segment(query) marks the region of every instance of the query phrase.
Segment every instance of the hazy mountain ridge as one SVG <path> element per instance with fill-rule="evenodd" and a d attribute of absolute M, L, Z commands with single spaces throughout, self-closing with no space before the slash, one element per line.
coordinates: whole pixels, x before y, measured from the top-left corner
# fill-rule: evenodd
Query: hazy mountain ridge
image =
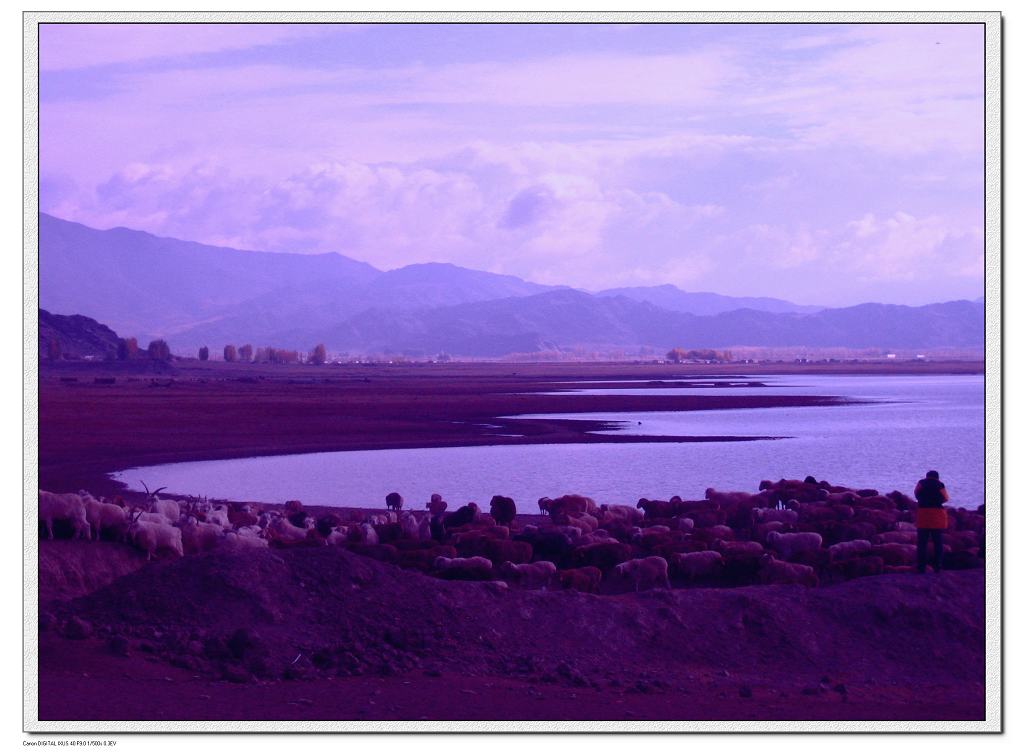
<path fill-rule="evenodd" d="M 697 315 L 713 315 L 740 309 L 751 309 L 768 312 L 801 312 L 810 313 L 821 311 L 825 307 L 810 305 L 801 305 L 780 299 L 768 297 L 734 297 L 708 292 L 690 292 L 682 290 L 670 284 L 656 286 L 612 288 L 597 292 L 598 296 L 623 296 L 640 301 L 645 301 L 669 310 Z"/>
<path fill-rule="evenodd" d="M 781 346 L 915 349 L 983 347 L 984 304 L 962 301 L 916 307 L 874 304 L 832 309 L 796 304 L 779 299 L 685 292 L 671 285 L 610 289 L 593 294 L 566 287 L 554 287 L 443 263 L 416 264 L 385 272 L 338 254 L 310 255 L 242 251 L 158 237 L 124 228 L 102 231 L 41 214 L 40 219 L 40 306 L 51 310 L 83 314 L 105 322 L 119 332 L 141 338 L 166 337 L 179 354 L 205 344 L 216 350 L 225 343 L 268 345 L 305 350 L 322 341 L 330 350 L 431 355 L 444 351 L 457 356 L 487 356 L 578 348 Z"/>
<path fill-rule="evenodd" d="M 506 353 L 564 350 L 583 345 L 595 348 L 652 347 L 721 348 L 735 346 L 788 346 L 909 349 L 982 347 L 983 311 L 979 305 L 965 301 L 914 307 L 874 304 L 811 313 L 769 313 L 746 309 L 705 316 L 674 312 L 625 297 L 598 297 L 577 291 L 557 291 L 522 298 L 497 300 L 410 312 L 369 311 L 319 334 L 321 340 L 341 349 L 384 353 L 393 352 L 424 356 L 443 351 L 459 355 L 496 356 Z"/>

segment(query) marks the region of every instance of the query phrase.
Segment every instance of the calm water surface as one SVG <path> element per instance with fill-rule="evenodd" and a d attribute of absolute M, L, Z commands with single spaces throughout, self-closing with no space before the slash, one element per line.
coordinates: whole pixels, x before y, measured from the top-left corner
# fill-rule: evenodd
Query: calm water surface
<path fill-rule="evenodd" d="M 113 476 L 135 489 L 143 478 L 150 487 L 167 486 L 171 491 L 223 498 L 277 502 L 295 498 L 314 505 L 383 507 L 384 496 L 395 489 L 404 495 L 407 507 L 421 508 L 432 492 L 440 492 L 452 506 L 474 500 L 485 505 L 496 492 L 514 497 L 521 512 L 535 511 L 537 498 L 581 491 L 604 503 L 635 503 L 640 496 L 700 498 L 708 486 L 726 490 L 756 490 L 760 479 L 801 478 L 809 474 L 833 483 L 909 492 L 927 469 L 938 468 L 950 491 L 952 504 L 974 508 L 984 501 L 983 376 L 783 376 L 751 377 L 767 386 L 752 388 L 698 388 L 666 385 L 655 388 L 582 389 L 578 392 L 612 395 L 830 395 L 871 402 L 842 406 L 674 412 L 607 413 L 523 416 L 599 419 L 620 423 L 611 433 L 666 435 L 788 436 L 778 440 L 698 443 L 643 443 L 501 446 L 338 452 L 171 464 L 122 471 Z"/>

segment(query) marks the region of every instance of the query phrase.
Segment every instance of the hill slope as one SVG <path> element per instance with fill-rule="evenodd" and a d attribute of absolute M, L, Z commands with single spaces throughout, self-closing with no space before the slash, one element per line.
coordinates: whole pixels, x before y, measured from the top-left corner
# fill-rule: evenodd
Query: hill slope
<path fill-rule="evenodd" d="M 57 349 L 62 357 L 78 359 L 86 358 L 101 359 L 116 355 L 119 338 L 113 330 L 91 318 L 80 315 L 65 316 L 52 314 L 42 308 L 39 312 L 39 357 L 43 360 L 50 359 L 50 348 Z M 52 342 L 57 346 L 51 347 Z"/>

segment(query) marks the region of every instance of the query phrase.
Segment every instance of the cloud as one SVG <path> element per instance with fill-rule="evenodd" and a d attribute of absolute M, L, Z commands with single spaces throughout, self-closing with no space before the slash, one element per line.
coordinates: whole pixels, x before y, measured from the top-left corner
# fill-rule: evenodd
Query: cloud
<path fill-rule="evenodd" d="M 267 181 L 234 174 L 223 166 L 208 163 L 178 168 L 169 164 L 129 164 L 100 184 L 91 195 L 80 193 L 48 209 L 65 217 L 99 227 L 125 225 L 164 235 L 253 249 L 307 252 L 338 251 L 388 269 L 413 262 L 443 261 L 511 273 L 536 280 L 602 287 L 618 284 L 617 262 L 626 254 L 650 267 L 677 266 L 683 238 L 695 227 L 718 218 L 725 211 L 716 205 L 683 205 L 664 194 L 606 186 L 586 174 L 553 171 L 525 177 L 508 171 L 501 182 L 494 182 L 494 170 L 442 170 L 419 166 L 332 161 L 311 165 L 275 181 Z"/>
<path fill-rule="evenodd" d="M 534 224 L 554 209 L 555 199 L 546 187 L 537 185 L 525 188 L 514 195 L 509 202 L 499 224 L 503 228 L 513 229 L 526 227 Z"/>
<path fill-rule="evenodd" d="M 668 282 L 738 294 L 776 295 L 806 301 L 805 290 L 824 291 L 842 277 L 841 295 L 861 299 L 882 287 L 944 277 L 947 290 L 977 286 L 981 258 L 983 98 L 981 36 L 969 25 L 891 25 L 685 29 L 671 46 L 644 27 L 620 27 L 614 40 L 589 27 L 579 38 L 602 40 L 588 46 L 558 35 L 524 36 L 513 26 L 499 51 L 481 43 L 443 49 L 444 31 L 428 26 L 345 36 L 306 27 L 182 27 L 187 31 L 136 27 L 138 36 L 102 26 L 43 33 L 41 129 L 42 209 L 95 226 L 127 225 L 161 234 L 249 248 L 310 252 L 339 251 L 383 267 L 438 260 L 588 288 Z"/>
<path fill-rule="evenodd" d="M 872 213 L 848 224 L 853 236 L 839 240 L 837 247 L 849 268 L 863 280 L 900 280 L 911 281 L 946 275 L 979 279 L 983 276 L 984 247 L 981 227 L 955 227 L 939 216 L 918 218 L 904 212 L 898 212 L 888 218 L 879 221 Z"/>
<path fill-rule="evenodd" d="M 841 43 L 820 49 L 815 61 L 802 60 L 753 81 L 754 95 L 742 99 L 745 107 L 782 119 L 801 144 L 810 147 L 855 144 L 867 149 L 890 153 L 920 153 L 948 150 L 976 154 L 984 142 L 983 28 L 979 25 L 912 24 L 894 28 L 885 24 L 847 27 Z"/>
<path fill-rule="evenodd" d="M 45 72 L 142 62 L 156 59 L 181 58 L 193 55 L 246 49 L 302 39 L 323 34 L 324 30 L 315 25 L 251 24 L 58 24 L 44 23 L 40 26 L 39 45 L 40 69 Z"/>

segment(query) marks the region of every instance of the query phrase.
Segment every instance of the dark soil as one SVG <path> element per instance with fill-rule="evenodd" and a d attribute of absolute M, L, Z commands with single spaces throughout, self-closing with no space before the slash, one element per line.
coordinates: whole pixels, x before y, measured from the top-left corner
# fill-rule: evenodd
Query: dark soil
<path fill-rule="evenodd" d="M 46 719 L 183 719 L 248 720 L 335 719 L 583 719 L 668 718 L 673 720 L 983 718 L 984 643 L 983 570 L 933 575 L 885 575 L 812 590 L 794 586 L 675 590 L 613 596 L 509 590 L 492 583 L 446 582 L 358 556 L 344 549 L 323 547 L 272 551 L 220 552 L 150 563 L 82 597 L 46 604 L 40 646 L 40 717 Z M 120 546 L 94 543 L 85 559 L 123 558 Z M 44 553 L 65 544 L 42 543 Z"/>

